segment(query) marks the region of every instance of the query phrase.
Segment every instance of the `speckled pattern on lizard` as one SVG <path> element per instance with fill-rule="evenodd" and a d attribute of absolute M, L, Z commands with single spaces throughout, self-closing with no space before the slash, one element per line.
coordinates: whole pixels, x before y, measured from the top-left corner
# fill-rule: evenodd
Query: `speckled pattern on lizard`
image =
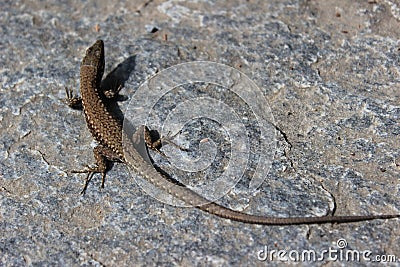
<path fill-rule="evenodd" d="M 333 216 L 311 217 L 292 217 L 288 218 L 268 217 L 247 214 L 229 209 L 213 202 L 209 202 L 203 197 L 186 187 L 181 185 L 177 185 L 168 180 L 165 176 L 156 170 L 152 164 L 145 160 L 142 156 L 131 144 L 125 151 L 122 142 L 129 139 L 123 137 L 123 126 L 121 120 L 116 117 L 107 107 L 108 96 L 100 88 L 105 62 L 104 49 L 104 44 L 102 40 L 97 40 L 92 46 L 88 48 L 81 64 L 80 73 L 80 88 L 81 98 L 73 95 L 71 91 L 67 91 L 67 101 L 70 106 L 77 106 L 80 102 L 83 108 L 87 126 L 94 139 L 98 142 L 98 146 L 94 148 L 94 153 L 96 161 L 96 166 L 73 172 L 87 173 L 87 180 L 83 192 L 87 189 L 87 186 L 94 173 L 102 173 L 102 187 L 104 187 L 104 181 L 107 170 L 107 161 L 117 161 L 125 163 L 139 175 L 147 180 L 151 183 L 167 192 L 177 198 L 193 206 L 220 217 L 246 223 L 270 225 L 320 224 L 323 223 L 345 223 L 378 219 L 384 219 L 399 218 L 400 215 L 377 215 L 355 216 Z M 140 127 L 136 134 L 145 134 L 144 128 Z"/>

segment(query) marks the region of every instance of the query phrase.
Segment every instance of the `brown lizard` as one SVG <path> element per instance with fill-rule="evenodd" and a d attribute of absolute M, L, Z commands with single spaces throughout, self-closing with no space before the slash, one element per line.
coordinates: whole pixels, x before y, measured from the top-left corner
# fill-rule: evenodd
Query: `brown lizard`
<path fill-rule="evenodd" d="M 289 218 L 267 217 L 247 214 L 229 209 L 213 202 L 209 202 L 203 197 L 186 187 L 181 185 L 177 185 L 168 180 L 166 176 L 162 174 L 132 146 L 124 150 L 123 143 L 128 138 L 123 137 L 124 134 L 122 122 L 107 108 L 107 96 L 100 87 L 103 74 L 105 61 L 104 56 L 104 44 L 102 40 L 98 40 L 92 46 L 88 48 L 81 64 L 80 71 L 80 88 L 81 98 L 72 95 L 71 91 L 67 91 L 67 101 L 70 106 L 75 106 L 79 104 L 81 99 L 87 125 L 91 134 L 98 143 L 98 146 L 94 148 L 94 154 L 96 161 L 96 166 L 91 168 L 89 167 L 83 170 L 73 172 L 88 173 L 87 178 L 83 193 L 86 189 L 89 181 L 94 173 L 102 173 L 102 187 L 104 187 L 104 181 L 107 169 L 107 161 L 117 161 L 125 163 L 140 175 L 151 183 L 179 199 L 206 212 L 225 218 L 246 223 L 274 225 L 316 224 L 327 223 L 341 223 L 381 219 L 399 218 L 400 214 L 394 215 L 337 216 L 309 217 L 293 217 Z M 145 134 L 142 126 L 138 133 Z"/>

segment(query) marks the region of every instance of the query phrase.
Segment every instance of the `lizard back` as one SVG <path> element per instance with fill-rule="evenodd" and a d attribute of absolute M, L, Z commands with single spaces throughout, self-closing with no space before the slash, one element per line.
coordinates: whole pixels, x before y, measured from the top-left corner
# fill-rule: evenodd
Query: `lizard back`
<path fill-rule="evenodd" d="M 82 61 L 80 71 L 80 90 L 82 98 L 82 102 L 84 113 L 88 128 L 92 135 L 100 144 L 105 145 L 115 153 L 121 160 L 123 159 L 122 138 L 122 124 L 107 108 L 105 104 L 106 98 L 100 91 L 101 80 L 104 72 L 104 66 L 105 62 L 104 57 L 104 44 L 102 40 L 98 40 L 94 45 L 87 49 L 85 56 Z"/>

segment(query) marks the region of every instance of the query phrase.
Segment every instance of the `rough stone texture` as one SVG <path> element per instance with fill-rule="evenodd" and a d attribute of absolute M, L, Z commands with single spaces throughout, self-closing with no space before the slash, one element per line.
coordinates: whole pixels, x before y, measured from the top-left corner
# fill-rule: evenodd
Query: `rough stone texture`
<path fill-rule="evenodd" d="M 399 199 L 400 189 L 400 108 L 399 67 L 400 5 L 392 0 L 370 1 L 171 1 L 122 1 L 115 5 L 107 1 L 40 1 L 3 1 L 0 13 L 1 36 L 0 147 L 0 266 L 17 266 L 92 265 L 99 266 L 146 265 L 255 266 L 278 265 L 283 262 L 263 262 L 256 259 L 260 249 L 312 250 L 337 249 L 336 240 L 346 238 L 348 249 L 360 251 L 371 250 L 372 256 L 390 254 L 400 258 L 400 225 L 398 219 L 336 225 L 284 226 L 265 226 L 247 225 L 222 219 L 194 209 L 173 207 L 159 202 L 145 194 L 134 181 L 125 166 L 116 163 L 109 173 L 105 189 L 99 189 L 100 179 L 96 175 L 85 196 L 79 195 L 85 176 L 66 172 L 92 162 L 91 137 L 85 126 L 82 114 L 65 106 L 62 100 L 65 95 L 64 87 L 79 88 L 79 64 L 86 48 L 100 37 L 106 42 L 106 75 L 122 63 L 121 72 L 129 75 L 122 93 L 129 98 L 140 84 L 156 72 L 179 63 L 195 60 L 210 60 L 233 66 L 247 75 L 261 88 L 272 110 L 278 130 L 277 152 L 267 179 L 255 193 L 247 193 L 244 181 L 220 202 L 245 212 L 276 216 L 319 216 L 327 214 L 357 214 L 400 213 Z M 328 266 L 359 266 L 361 262 L 329 261 L 322 262 Z M 321 265 L 321 262 L 302 262 L 298 265 Z M 374 265 L 362 260 L 362 265 Z"/>

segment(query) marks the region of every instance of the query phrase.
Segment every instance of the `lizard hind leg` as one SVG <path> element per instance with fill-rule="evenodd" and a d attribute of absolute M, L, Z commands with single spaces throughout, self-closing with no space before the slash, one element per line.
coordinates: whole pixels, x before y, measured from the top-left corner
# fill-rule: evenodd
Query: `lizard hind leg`
<path fill-rule="evenodd" d="M 89 183 L 95 173 L 96 172 L 88 172 L 86 179 L 85 184 L 81 192 L 82 195 L 85 194 L 86 191 Z"/>
<path fill-rule="evenodd" d="M 102 172 L 99 170 L 97 166 L 95 167 L 91 167 L 87 166 L 85 169 L 81 170 L 72 170 L 71 173 L 87 173 L 84 186 L 81 192 L 79 192 L 83 195 L 84 195 L 88 187 L 88 185 L 95 173 L 102 173 L 102 189 L 104 186 L 104 180 L 106 171 Z"/>
<path fill-rule="evenodd" d="M 118 161 L 118 160 L 114 155 L 111 150 L 104 146 L 96 146 L 93 151 L 96 162 L 95 166 L 93 167 L 87 166 L 85 169 L 81 170 L 73 170 L 72 173 L 87 173 L 86 181 L 83 189 L 80 194 L 84 194 L 88 186 L 88 185 L 92 178 L 95 173 L 101 173 L 102 175 L 102 179 L 101 188 L 104 188 L 105 179 L 109 161 Z"/>
<path fill-rule="evenodd" d="M 169 136 L 161 137 L 158 132 L 151 130 L 146 126 L 144 128 L 144 139 L 147 147 L 163 156 L 163 157 L 167 158 L 167 156 L 159 149 L 161 148 L 163 143 L 166 143 L 172 145 L 177 148 L 183 151 L 188 151 L 188 149 L 181 146 L 180 146 L 172 141 L 171 141 L 179 132 L 172 136 Z"/>

